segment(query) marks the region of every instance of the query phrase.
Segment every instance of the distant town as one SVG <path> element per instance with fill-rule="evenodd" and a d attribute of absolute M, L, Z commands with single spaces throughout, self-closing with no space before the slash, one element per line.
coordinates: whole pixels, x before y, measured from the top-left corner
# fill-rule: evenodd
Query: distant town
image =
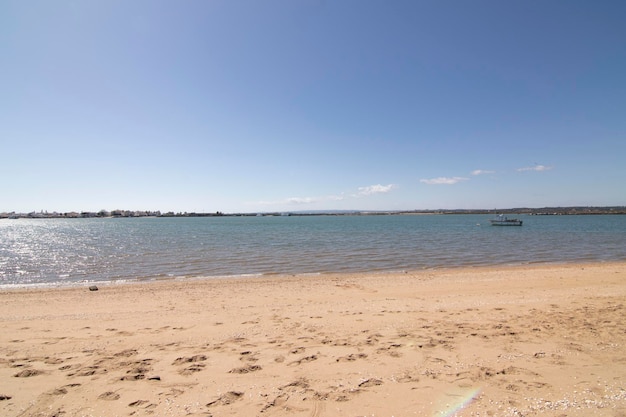
<path fill-rule="evenodd" d="M 91 212 L 84 211 L 80 212 L 59 212 L 35 211 L 27 213 L 7 212 L 0 213 L 0 219 L 51 219 L 58 218 L 62 219 L 77 218 L 122 218 L 153 217 L 211 217 L 234 216 L 301 216 L 334 215 L 407 215 L 434 214 L 442 215 L 451 214 L 491 214 L 542 215 L 587 215 L 626 214 L 626 206 L 613 206 L 597 207 L 578 206 L 574 207 L 515 208 L 503 209 L 449 209 L 427 210 L 382 211 L 341 210 L 335 211 L 331 210 L 309 211 L 275 212 L 229 213 L 224 213 L 220 211 L 203 213 L 195 212 L 172 212 L 119 210 Z"/>

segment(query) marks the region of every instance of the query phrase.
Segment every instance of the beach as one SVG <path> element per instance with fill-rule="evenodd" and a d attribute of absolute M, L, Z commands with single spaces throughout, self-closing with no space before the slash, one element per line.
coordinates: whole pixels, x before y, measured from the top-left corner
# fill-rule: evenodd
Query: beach
<path fill-rule="evenodd" d="M 381 273 L 290 275 L 162 281 L 99 285 L 97 291 L 89 291 L 89 285 L 66 288 L 27 288 L 0 291 L 0 416 L 17 416 L 479 416 L 626 416 L 626 263 L 608 263 L 457 268 Z"/>

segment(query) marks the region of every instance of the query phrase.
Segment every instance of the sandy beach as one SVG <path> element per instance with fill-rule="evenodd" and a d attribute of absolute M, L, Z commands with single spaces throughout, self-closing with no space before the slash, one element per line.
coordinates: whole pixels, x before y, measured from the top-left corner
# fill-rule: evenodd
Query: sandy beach
<path fill-rule="evenodd" d="M 8 416 L 424 416 L 626 416 L 626 263 L 600 264 L 449 269 L 385 274 L 285 276 L 159 282 L 100 286 L 97 292 L 81 288 L 0 290 L 0 415 Z"/>

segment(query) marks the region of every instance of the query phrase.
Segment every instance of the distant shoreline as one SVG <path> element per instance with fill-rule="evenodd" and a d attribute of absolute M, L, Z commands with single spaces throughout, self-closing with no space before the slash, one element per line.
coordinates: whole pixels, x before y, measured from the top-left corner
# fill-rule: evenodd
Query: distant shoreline
<path fill-rule="evenodd" d="M 501 209 L 448 209 L 426 210 L 381 210 L 377 211 L 365 210 L 334 210 L 300 211 L 254 212 L 245 213 L 201 212 L 174 212 L 118 210 L 109 211 L 103 210 L 96 212 L 49 212 L 45 211 L 24 213 L 10 212 L 0 213 L 0 219 L 15 219 L 94 218 L 157 217 L 238 217 L 247 216 L 251 217 L 258 216 L 332 216 L 357 215 L 429 215 L 464 214 L 494 214 L 559 215 L 603 215 L 626 214 L 626 206 L 572 206 L 568 207 L 517 208 Z"/>

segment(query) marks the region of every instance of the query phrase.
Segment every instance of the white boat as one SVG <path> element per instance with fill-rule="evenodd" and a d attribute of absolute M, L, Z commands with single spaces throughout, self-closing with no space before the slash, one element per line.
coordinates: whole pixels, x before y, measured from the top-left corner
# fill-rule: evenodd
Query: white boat
<path fill-rule="evenodd" d="M 494 219 L 490 220 L 492 226 L 522 226 L 523 221 L 518 219 L 510 219 L 505 216 L 501 214 Z"/>

